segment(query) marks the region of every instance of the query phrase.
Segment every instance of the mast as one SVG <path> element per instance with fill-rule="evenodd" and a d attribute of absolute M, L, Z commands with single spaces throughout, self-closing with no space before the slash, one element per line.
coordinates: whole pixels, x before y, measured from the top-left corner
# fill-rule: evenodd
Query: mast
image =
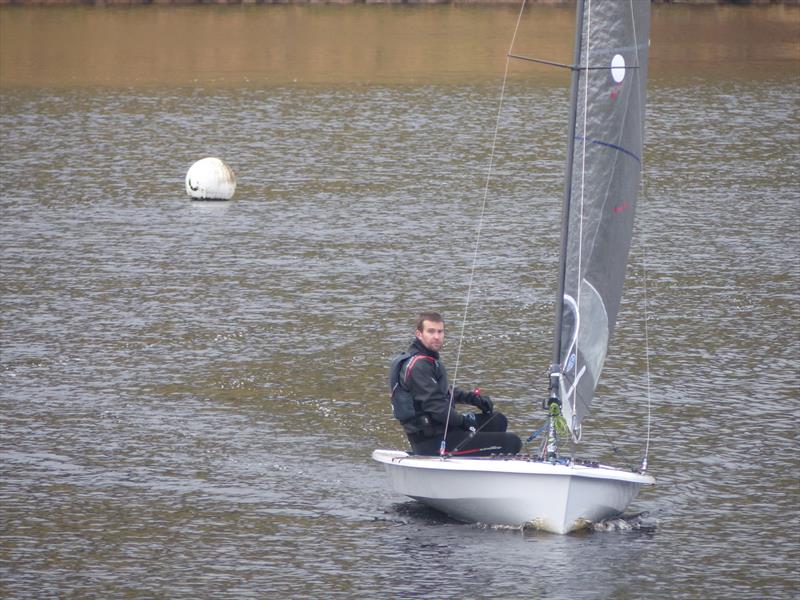
<path fill-rule="evenodd" d="M 561 369 L 561 345 L 567 254 L 567 249 L 569 230 L 569 214 L 572 191 L 573 168 L 578 96 L 579 91 L 581 68 L 580 64 L 584 14 L 584 0 L 578 0 L 576 8 L 576 20 L 573 57 L 570 98 L 570 107 L 568 131 L 568 142 L 567 159 L 565 173 L 564 196 L 562 206 L 562 220 L 561 243 L 558 277 L 558 290 L 555 315 L 553 357 L 549 372 L 549 397 L 546 403 L 546 408 L 550 409 L 551 405 L 555 403 L 560 407 L 561 403 L 559 396 L 559 385 Z"/>

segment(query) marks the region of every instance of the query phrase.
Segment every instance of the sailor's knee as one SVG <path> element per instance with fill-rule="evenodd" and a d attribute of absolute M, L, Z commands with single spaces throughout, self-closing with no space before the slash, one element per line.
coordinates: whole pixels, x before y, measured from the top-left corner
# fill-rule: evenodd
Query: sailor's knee
<path fill-rule="evenodd" d="M 506 434 L 507 440 L 504 445 L 506 448 L 506 453 L 514 454 L 518 454 L 522 447 L 522 442 L 518 435 L 511 433 Z"/>

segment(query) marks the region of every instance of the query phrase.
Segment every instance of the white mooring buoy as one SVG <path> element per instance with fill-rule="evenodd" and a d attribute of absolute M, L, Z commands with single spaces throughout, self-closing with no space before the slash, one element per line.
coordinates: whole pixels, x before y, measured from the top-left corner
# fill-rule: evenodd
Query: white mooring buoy
<path fill-rule="evenodd" d="M 229 200 L 233 197 L 236 187 L 236 180 L 234 171 L 224 162 L 218 158 L 208 157 L 194 163 L 187 172 L 185 183 L 187 194 L 194 200 Z"/>

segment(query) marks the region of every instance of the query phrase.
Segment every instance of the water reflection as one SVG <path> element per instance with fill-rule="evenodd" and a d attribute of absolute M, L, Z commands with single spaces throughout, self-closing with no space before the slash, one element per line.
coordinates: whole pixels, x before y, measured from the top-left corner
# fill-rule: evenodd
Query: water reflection
<path fill-rule="evenodd" d="M 229 209 L 232 201 L 198 201 L 194 200 L 190 202 L 193 210 L 204 213 L 219 215 L 226 213 Z"/>

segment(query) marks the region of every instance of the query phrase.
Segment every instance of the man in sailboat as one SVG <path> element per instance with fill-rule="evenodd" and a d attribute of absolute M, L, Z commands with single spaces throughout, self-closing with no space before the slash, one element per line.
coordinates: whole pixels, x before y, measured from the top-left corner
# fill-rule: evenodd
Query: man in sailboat
<path fill-rule="evenodd" d="M 492 400 L 478 390 L 468 392 L 449 386 L 446 369 L 441 362 L 439 353 L 444 341 L 444 318 L 437 312 L 427 312 L 419 315 L 416 325 L 415 338 L 408 351 L 394 358 L 390 375 L 390 384 L 394 414 L 401 421 L 414 453 L 421 455 L 438 455 L 446 428 L 446 453 L 461 456 L 486 456 L 494 454 L 518 454 L 522 444 L 518 435 L 507 432 L 507 419 L 502 413 L 495 411 Z M 460 413 L 455 410 L 455 403 L 471 405 L 479 409 L 479 413 L 472 412 Z"/>

